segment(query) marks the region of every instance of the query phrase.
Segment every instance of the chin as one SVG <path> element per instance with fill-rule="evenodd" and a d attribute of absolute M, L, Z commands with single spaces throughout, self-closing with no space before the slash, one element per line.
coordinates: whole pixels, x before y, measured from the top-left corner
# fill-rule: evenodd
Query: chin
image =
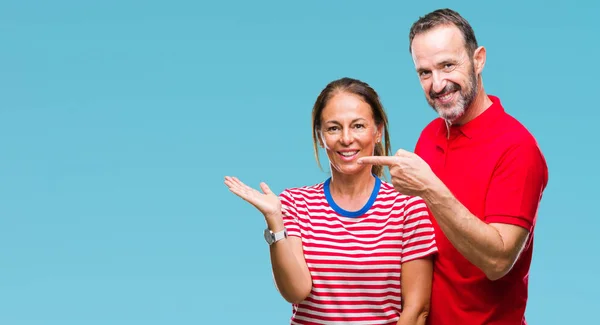
<path fill-rule="evenodd" d="M 440 117 L 446 120 L 453 121 L 455 121 L 459 119 L 464 115 L 465 111 L 463 108 L 457 107 L 451 107 L 453 108 L 448 108 L 436 109 Z"/>
<path fill-rule="evenodd" d="M 342 165 L 340 164 L 332 168 L 333 169 L 339 173 L 345 175 L 354 175 L 360 173 L 365 167 L 365 166 L 354 163 L 350 164 L 346 163 Z"/>

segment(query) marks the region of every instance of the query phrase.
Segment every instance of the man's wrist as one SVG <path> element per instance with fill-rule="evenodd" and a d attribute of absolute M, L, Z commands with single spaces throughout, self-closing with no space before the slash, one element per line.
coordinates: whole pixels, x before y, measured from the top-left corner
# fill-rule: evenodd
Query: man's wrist
<path fill-rule="evenodd" d="M 439 202 L 441 197 L 443 197 L 448 190 L 442 181 L 438 177 L 434 177 L 432 182 L 426 188 L 420 196 L 424 200 L 425 200 L 428 205 L 433 204 Z"/>

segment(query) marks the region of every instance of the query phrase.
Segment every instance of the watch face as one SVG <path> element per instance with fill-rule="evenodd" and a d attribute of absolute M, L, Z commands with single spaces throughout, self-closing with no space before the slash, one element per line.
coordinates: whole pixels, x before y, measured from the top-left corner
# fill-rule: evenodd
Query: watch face
<path fill-rule="evenodd" d="M 267 243 L 270 245 L 272 244 L 274 240 L 273 235 L 270 231 L 269 229 L 265 229 L 264 233 L 264 237 Z"/>

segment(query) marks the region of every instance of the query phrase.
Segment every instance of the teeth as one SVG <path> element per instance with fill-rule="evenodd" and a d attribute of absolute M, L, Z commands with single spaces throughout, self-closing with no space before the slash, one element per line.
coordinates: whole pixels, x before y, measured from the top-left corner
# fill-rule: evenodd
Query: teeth
<path fill-rule="evenodd" d="M 445 100 L 450 99 L 450 98 L 452 95 L 452 93 L 448 93 L 450 94 L 447 94 L 443 96 L 439 97 L 440 99 Z"/>
<path fill-rule="evenodd" d="M 349 157 L 355 155 L 357 152 L 358 154 L 358 151 L 355 151 L 351 152 L 341 152 L 341 156 L 342 155 L 346 157 Z"/>

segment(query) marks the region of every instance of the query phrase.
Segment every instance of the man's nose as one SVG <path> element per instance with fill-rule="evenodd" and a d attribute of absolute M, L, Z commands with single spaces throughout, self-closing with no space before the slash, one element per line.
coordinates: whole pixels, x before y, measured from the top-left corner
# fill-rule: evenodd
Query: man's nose
<path fill-rule="evenodd" d="M 437 93 L 441 92 L 446 86 L 447 82 L 447 80 L 438 72 L 433 72 L 432 76 L 433 82 L 432 87 L 434 92 Z"/>

